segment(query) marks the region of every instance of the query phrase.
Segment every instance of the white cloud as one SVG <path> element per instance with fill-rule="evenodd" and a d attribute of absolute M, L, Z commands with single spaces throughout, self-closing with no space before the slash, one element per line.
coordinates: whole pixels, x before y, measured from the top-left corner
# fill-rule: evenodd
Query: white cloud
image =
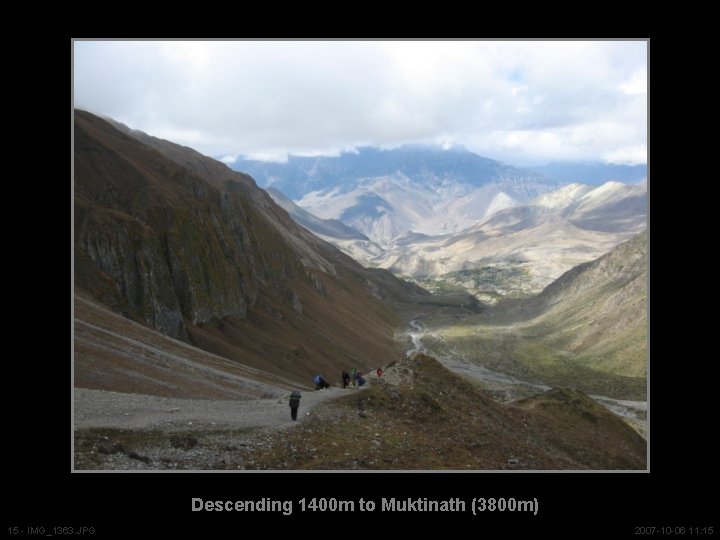
<path fill-rule="evenodd" d="M 635 71 L 629 79 L 620 84 L 620 88 L 625 94 L 632 95 L 642 95 L 647 93 L 647 69 L 644 67 Z"/>
<path fill-rule="evenodd" d="M 627 147 L 619 148 L 603 155 L 603 160 L 609 163 L 633 165 L 638 164 L 643 164 L 647 162 L 647 147 L 644 145 L 636 145 Z"/>
<path fill-rule="evenodd" d="M 395 146 L 404 142 L 450 141 L 516 164 L 541 156 L 548 159 L 596 159 L 646 144 L 646 42 L 381 42 L 313 41 L 165 42 L 87 42 L 75 42 L 75 106 L 113 117 L 131 127 L 190 146 L 213 156 L 253 155 L 281 159 L 289 153 L 304 154 L 333 153 L 359 145 Z"/>
<path fill-rule="evenodd" d="M 521 86 L 517 86 L 512 88 L 511 91 L 511 96 L 516 97 L 520 94 L 528 91 L 529 89 L 528 85 L 523 85 Z"/>

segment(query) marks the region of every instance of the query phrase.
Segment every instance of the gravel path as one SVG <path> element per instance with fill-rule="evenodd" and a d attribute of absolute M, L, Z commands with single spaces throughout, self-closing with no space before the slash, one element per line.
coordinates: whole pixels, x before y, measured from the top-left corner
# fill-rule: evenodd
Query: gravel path
<path fill-rule="evenodd" d="M 75 388 L 74 417 L 74 428 L 112 428 L 138 430 L 157 429 L 166 431 L 258 428 L 269 427 L 287 427 L 300 422 L 311 414 L 312 407 L 320 403 L 358 390 L 352 388 L 344 390 L 338 387 L 332 387 L 324 390 L 303 392 L 298 413 L 298 422 L 293 422 L 290 417 L 290 409 L 288 403 L 289 393 L 281 398 L 235 401 L 179 399 L 154 396 Z"/>

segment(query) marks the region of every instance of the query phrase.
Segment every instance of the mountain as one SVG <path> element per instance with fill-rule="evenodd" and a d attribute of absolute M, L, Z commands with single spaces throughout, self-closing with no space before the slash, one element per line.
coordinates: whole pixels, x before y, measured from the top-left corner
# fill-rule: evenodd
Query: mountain
<path fill-rule="evenodd" d="M 299 200 L 298 204 L 319 217 L 337 219 L 364 233 L 372 240 L 384 247 L 390 245 L 397 237 L 413 232 L 429 235 L 451 234 L 473 225 L 480 219 L 491 215 L 496 211 L 516 206 L 527 199 L 525 193 L 516 191 L 513 187 L 494 182 L 479 187 L 447 181 L 440 183 L 419 183 L 413 178 L 395 174 L 363 180 L 356 184 L 355 188 L 344 192 L 337 190 L 310 193 Z"/>
<path fill-rule="evenodd" d="M 494 305 L 472 313 L 465 307 L 427 312 L 422 321 L 423 333 L 422 344 L 431 354 L 449 365 L 479 377 L 485 386 L 504 400 L 536 393 L 540 384 L 549 387 L 572 387 L 591 394 L 622 400 L 639 400 L 639 402 L 616 402 L 622 414 L 626 408 L 634 409 L 630 416 L 642 433 L 647 396 L 648 320 L 648 255 L 647 232 L 644 231 L 595 260 L 572 268 L 534 297 L 518 299 L 503 299 Z"/>
<path fill-rule="evenodd" d="M 603 184 L 609 181 L 617 181 L 632 184 L 639 183 L 647 179 L 647 165 L 622 165 L 591 161 L 592 162 L 554 162 L 544 165 L 531 167 L 531 169 L 560 183 L 579 183 L 595 185 Z"/>
<path fill-rule="evenodd" d="M 646 177 L 646 166 L 620 166 L 597 163 L 558 163 L 541 170 L 543 175 L 478 156 L 461 147 L 405 146 L 391 150 L 364 148 L 334 157 L 290 157 L 285 164 L 240 160 L 233 165 L 253 173 L 262 184 L 281 189 L 293 203 L 314 217 L 296 210 L 289 212 L 301 223 L 366 266 L 388 269 L 399 275 L 410 277 L 434 291 L 464 287 L 485 301 L 494 302 L 498 297 L 534 294 L 571 267 L 597 258 L 647 226 L 647 183 L 628 184 L 612 180 L 595 187 L 594 183 L 603 178 L 639 181 Z M 320 220 L 338 221 L 365 235 L 367 239 L 351 239 L 318 229 Z M 563 185 L 568 178 L 582 181 Z"/>
<path fill-rule="evenodd" d="M 392 331 L 398 320 L 381 301 L 389 299 L 405 301 L 428 293 L 381 270 L 367 269 L 296 224 L 254 181 L 195 151 L 110 123 L 84 111 L 75 111 L 75 197 L 74 201 L 76 328 L 84 328 L 75 343 L 90 356 L 77 363 L 76 380 L 88 388 L 111 389 L 120 370 L 125 373 L 121 386 L 126 392 L 165 385 L 165 395 L 181 397 L 190 391 L 188 385 L 173 382 L 170 372 L 165 371 L 166 380 L 142 385 L 149 364 L 161 375 L 163 362 L 150 344 L 128 353 L 106 344 L 107 334 L 94 329 L 97 309 L 81 309 L 83 300 L 149 328 L 138 338 L 148 341 L 155 332 L 248 368 L 264 371 L 270 380 L 278 377 L 306 385 L 317 371 L 332 375 L 343 366 L 353 364 L 366 368 L 397 353 Z M 107 331 L 120 324 L 118 319 L 105 317 Z M 98 365 L 116 366 L 115 370 L 97 370 Z"/>
<path fill-rule="evenodd" d="M 326 220 L 316 217 L 297 205 L 276 188 L 271 187 L 266 189 L 267 192 L 276 204 L 285 210 L 295 222 L 301 225 L 318 236 L 324 236 L 336 239 L 361 240 L 365 241 L 369 240 L 366 236 L 337 220 Z"/>
<path fill-rule="evenodd" d="M 360 262 L 365 262 L 383 254 L 383 249 L 364 235 L 356 230 L 335 219 L 322 219 L 317 217 L 300 207 L 275 188 L 270 187 L 265 190 L 277 204 L 286 211 L 295 222 L 304 227 L 320 238 L 327 241 L 354 259 Z"/>
<path fill-rule="evenodd" d="M 461 147 L 446 148 L 407 145 L 391 150 L 363 148 L 334 157 L 289 157 L 287 163 L 274 163 L 246 160 L 235 161 L 233 168 L 246 172 L 256 178 L 261 186 L 277 188 L 303 208 L 320 218 L 339 220 L 366 235 L 374 242 L 383 246 L 399 235 L 412 231 L 433 235 L 456 232 L 501 209 L 523 203 L 555 186 L 548 179 L 538 174 L 479 156 Z"/>
<path fill-rule="evenodd" d="M 381 177 L 391 174 L 411 178 L 417 183 L 437 183 L 447 181 L 479 187 L 488 183 L 503 181 L 510 183 L 517 181 L 520 188 L 525 181 L 532 190 L 532 182 L 543 182 L 547 179 L 536 173 L 516 168 L 500 162 L 480 156 L 460 146 L 454 146 L 448 149 L 430 145 L 404 145 L 398 148 L 388 150 L 371 147 L 362 147 L 352 152 L 345 152 L 337 156 L 302 157 L 290 155 L 286 163 L 278 163 L 241 159 L 232 164 L 232 168 L 250 174 L 263 186 L 273 185 L 295 201 L 312 192 L 322 192 L 337 188 L 344 189 L 362 179 Z"/>
<path fill-rule="evenodd" d="M 386 250 L 382 257 L 375 257 L 372 261 L 376 266 L 389 269 L 399 274 L 427 280 L 421 282 L 430 287 L 451 284 L 462 285 L 487 301 L 493 300 L 493 295 L 525 295 L 539 292 L 552 281 L 574 266 L 595 259 L 644 229 L 647 223 L 647 194 L 645 184 L 627 185 L 616 182 L 609 182 L 599 187 L 572 184 L 539 196 L 530 204 L 500 210 L 487 219 L 457 234 L 433 236 L 406 236 L 395 240 Z"/>
<path fill-rule="evenodd" d="M 577 362 L 592 366 L 596 370 L 645 380 L 647 364 L 648 231 L 644 231 L 596 260 L 578 266 L 565 273 L 534 298 L 521 303 L 525 316 L 534 315 L 533 323 L 544 328 L 545 332 L 552 335 L 547 346 L 572 353 Z"/>

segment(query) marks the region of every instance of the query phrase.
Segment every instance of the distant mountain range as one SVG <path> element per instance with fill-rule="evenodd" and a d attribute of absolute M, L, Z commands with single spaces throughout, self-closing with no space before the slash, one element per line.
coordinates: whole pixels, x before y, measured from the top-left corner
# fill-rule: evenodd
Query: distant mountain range
<path fill-rule="evenodd" d="M 486 292 L 498 291 L 535 293 L 572 267 L 598 257 L 645 228 L 647 223 L 647 194 L 645 185 L 631 185 L 609 182 L 600 187 L 572 184 L 538 197 L 531 204 L 503 209 L 463 231 L 449 235 L 428 236 L 410 235 L 396 239 L 385 251 L 383 256 L 374 258 L 368 262 L 406 276 L 429 277 L 449 274 L 446 278 L 481 293 L 484 280 Z M 510 287 L 502 278 L 505 272 L 516 284 Z M 487 272 L 491 268 L 494 280 L 487 282 Z M 523 278 L 518 280 L 518 270 Z"/>
<path fill-rule="evenodd" d="M 337 190 L 344 192 L 353 190 L 361 181 L 378 177 L 393 176 L 409 178 L 416 184 L 438 185 L 443 183 L 462 184 L 478 187 L 495 182 L 516 183 L 518 189 L 533 189 L 534 183 L 545 183 L 550 180 L 537 173 L 513 167 L 504 163 L 477 155 L 460 146 L 454 146 L 448 149 L 426 145 L 405 145 L 398 148 L 387 150 L 371 147 L 362 147 L 353 152 L 346 152 L 336 156 L 302 157 L 290 155 L 286 163 L 279 163 L 241 159 L 230 165 L 234 169 L 249 174 L 263 187 L 273 186 L 295 201 L 310 193 Z"/>
<path fill-rule="evenodd" d="M 382 267 L 406 276 L 425 277 L 477 269 L 490 264 L 523 264 L 528 277 L 522 286 L 534 293 L 569 268 L 600 255 L 644 228 L 647 219 L 646 166 L 628 166 L 597 163 L 554 163 L 532 170 L 522 169 L 476 155 L 462 147 L 406 146 L 390 150 L 363 148 L 334 157 L 290 157 L 286 164 L 241 160 L 232 165 L 256 178 L 297 222 L 366 265 Z"/>
<path fill-rule="evenodd" d="M 433 146 L 405 146 L 392 150 L 364 148 L 334 157 L 290 157 L 285 164 L 243 160 L 235 162 L 234 168 L 252 175 L 261 186 L 276 189 L 318 218 L 338 220 L 360 232 L 376 243 L 387 244 L 399 235 L 412 231 L 427 234 L 445 234 L 459 231 L 500 209 L 523 203 L 556 187 L 551 180 L 539 174 L 479 156 L 461 147 L 446 149 Z"/>
<path fill-rule="evenodd" d="M 577 163 L 553 163 L 534 171 L 518 168 L 480 156 L 458 146 L 448 149 L 432 146 L 405 146 L 391 150 L 365 148 L 331 157 L 290 157 L 286 163 L 238 160 L 233 166 L 250 174 L 262 185 L 272 189 L 276 201 L 285 194 L 284 207 L 289 210 L 291 199 L 297 206 L 290 214 L 300 223 L 366 264 L 377 264 L 378 251 L 392 249 L 405 242 L 409 236 L 416 238 L 463 234 L 500 212 L 510 209 L 531 207 L 536 203 L 548 211 L 548 204 L 557 205 L 572 192 L 586 194 L 598 183 L 614 182 L 640 184 L 647 174 L 647 166 L 612 165 L 595 162 Z M 621 221 L 631 214 L 645 215 L 644 201 L 617 202 L 612 210 L 618 217 L 605 224 L 608 216 L 590 212 L 588 207 L 583 223 L 576 214 L 573 224 L 586 229 L 607 232 L 638 232 L 637 228 Z M 538 197 L 558 190 L 569 181 L 586 186 L 558 192 L 555 202 L 541 201 Z M 355 240 L 347 229 L 336 235 L 338 221 L 364 236 Z M 326 223 L 322 226 L 315 218 L 333 221 L 329 230 Z M 635 205 L 631 208 L 622 208 L 623 204 Z"/>

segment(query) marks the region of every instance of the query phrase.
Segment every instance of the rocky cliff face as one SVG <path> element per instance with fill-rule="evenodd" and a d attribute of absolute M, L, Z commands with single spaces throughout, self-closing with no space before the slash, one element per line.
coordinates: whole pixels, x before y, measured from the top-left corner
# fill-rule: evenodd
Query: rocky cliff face
<path fill-rule="evenodd" d="M 79 112 L 76 118 L 76 250 L 80 252 L 79 266 L 92 262 L 100 273 L 110 278 L 104 294 L 113 298 L 127 316 L 137 318 L 174 337 L 186 337 L 183 318 L 196 325 L 227 316 L 245 317 L 248 305 L 255 303 L 260 288 L 267 286 L 284 293 L 282 281 L 304 275 L 303 267 L 291 251 L 271 229 L 262 226 L 260 218 L 241 197 L 219 192 L 200 178 L 113 129 L 101 120 Z M 77 284 L 90 289 L 81 272 Z"/>
<path fill-rule="evenodd" d="M 215 161 L 166 141 L 154 140 L 178 162 L 86 112 L 75 112 L 75 285 L 113 310 L 171 336 L 193 343 L 206 349 L 244 361 L 249 348 L 262 351 L 264 341 L 284 346 L 283 358 L 294 357 L 289 351 L 307 351 L 307 370 L 334 357 L 361 358 L 364 341 L 376 341 L 367 353 L 384 355 L 393 350 L 391 327 L 395 318 L 372 297 L 401 297 L 424 292 L 401 282 L 389 274 L 380 276 L 363 268 L 295 224 L 249 177 L 235 173 Z M 250 348 L 247 325 L 261 316 L 266 334 L 258 333 Z M 349 315 L 353 308 L 366 315 L 365 329 Z M 301 345 L 280 334 L 291 335 L 290 327 L 308 340 Z M 316 337 L 318 327 L 329 337 L 323 344 Z M 344 341 L 333 338 L 336 333 L 349 334 L 358 333 Z M 206 178 L 197 175 L 205 170 Z"/>

